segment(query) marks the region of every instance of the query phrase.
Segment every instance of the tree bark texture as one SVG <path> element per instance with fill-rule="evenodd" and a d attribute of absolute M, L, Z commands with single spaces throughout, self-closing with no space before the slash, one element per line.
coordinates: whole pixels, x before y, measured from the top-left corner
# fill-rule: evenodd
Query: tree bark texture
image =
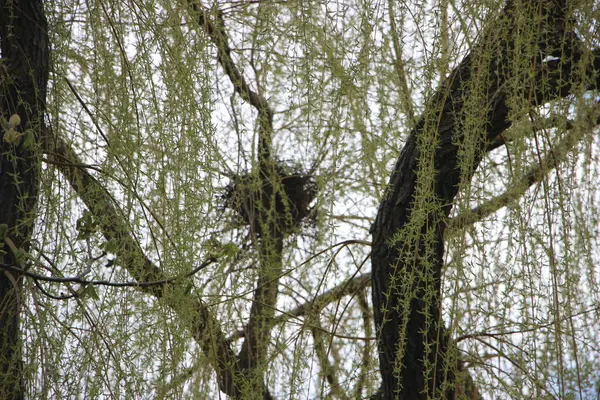
<path fill-rule="evenodd" d="M 4 264 L 18 265 L 24 262 L 22 255 L 27 251 L 33 224 L 40 164 L 39 151 L 39 142 L 42 129 L 49 61 L 47 26 L 42 0 L 1 0 L 0 5 L 0 120 L 2 124 L 0 129 L 0 229 L 3 233 L 0 243 L 0 258 Z M 0 275 L 0 399 L 23 399 L 24 385 L 22 362 L 22 349 L 19 325 L 21 307 L 23 299 L 21 276 L 4 270 Z"/>
<path fill-rule="evenodd" d="M 592 63 L 583 64 L 582 44 L 573 29 L 569 4 L 566 0 L 508 1 L 501 14 L 483 34 L 475 47 L 451 73 L 428 103 L 425 112 L 411 132 L 394 168 L 385 194 L 372 229 L 372 292 L 382 385 L 375 398 L 383 399 L 478 398 L 476 390 L 468 388 L 470 378 L 460 371 L 460 361 L 441 317 L 441 279 L 443 263 L 445 226 L 460 185 L 469 183 L 482 158 L 511 124 L 511 100 L 521 100 L 530 109 L 557 98 L 566 96 L 575 88 L 598 86 L 598 82 L 585 82 L 600 66 L 600 53 L 596 52 Z M 465 105 L 475 97 L 480 97 L 479 107 L 482 111 L 480 136 L 467 138 L 465 127 L 473 106 Z M 470 158 L 464 155 L 468 142 L 474 149 Z"/>

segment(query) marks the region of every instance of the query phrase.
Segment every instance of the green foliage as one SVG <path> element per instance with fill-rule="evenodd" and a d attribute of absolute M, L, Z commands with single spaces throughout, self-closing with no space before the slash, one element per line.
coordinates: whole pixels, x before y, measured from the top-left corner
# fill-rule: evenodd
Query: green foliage
<path fill-rule="evenodd" d="M 460 88 L 470 94 L 456 113 L 457 131 L 450 144 L 457 148 L 457 172 L 461 177 L 445 236 L 445 261 L 442 276 L 442 318 L 457 347 L 447 358 L 460 359 L 485 398 L 584 398 L 598 383 L 600 281 L 598 91 L 592 88 L 598 8 L 592 1 L 567 2 L 576 30 L 588 48 L 578 62 L 577 75 L 560 77 L 572 85 L 571 95 L 537 103 L 532 92 L 537 86 L 532 57 L 543 63 L 567 63 L 559 53 L 556 60 L 536 56 L 543 51 L 550 57 L 568 46 L 566 37 L 560 49 L 541 49 L 540 44 L 551 32 L 536 31 L 544 16 L 533 17 L 529 2 L 515 1 L 517 11 L 510 19 L 496 2 L 250 1 L 213 3 L 146 1 L 45 2 L 52 52 L 47 122 L 53 133 L 44 152 L 31 252 L 18 255 L 18 264 L 30 263 L 29 272 L 54 278 L 78 277 L 62 283 L 25 278 L 22 335 L 29 398 L 222 398 L 227 375 L 240 382 L 238 398 L 258 398 L 263 382 L 275 398 L 366 398 L 378 389 L 380 382 L 368 275 L 370 230 L 399 153 L 422 113 L 423 134 L 417 138 L 420 163 L 415 171 L 418 186 L 411 210 L 413 219 L 389 241 L 400 248 L 403 261 L 418 258 L 433 271 L 434 230 L 427 228 L 431 216 L 448 206 L 435 197 L 440 110 L 426 107 L 438 97 L 448 96 L 452 81 L 445 80 L 468 53 L 476 60 L 469 71 L 471 79 Z M 268 171 L 261 145 L 268 143 L 270 159 L 297 166 L 311 178 L 311 196 L 302 197 L 303 217 L 310 211 L 319 217 L 309 227 L 280 228 L 299 210 L 278 171 Z M 496 96 L 505 96 L 511 126 L 502 133 L 503 143 L 480 157 L 479 150 L 494 144 L 485 141 L 489 112 Z M 2 121 L 3 144 L 34 149 L 34 133 L 14 116 Z M 392 291 L 416 292 L 414 282 L 431 282 L 431 275 L 404 274 L 392 283 Z M 248 195 L 231 207 L 223 207 L 223 197 L 235 187 L 237 178 L 250 178 L 241 194 Z M 508 36 L 516 43 L 505 62 L 486 70 Z M 506 74 L 506 85 L 491 88 L 492 74 Z M 435 301 L 433 288 L 420 295 L 424 301 Z M 0 224 L 0 249 L 9 227 Z M 245 341 L 251 331 L 264 341 Z M 250 222 L 272 229 L 249 230 Z M 260 208 L 244 200 L 260 198 Z M 424 242 L 430 252 L 416 254 Z"/>
<path fill-rule="evenodd" d="M 78 297 L 82 299 L 86 299 L 88 298 L 91 300 L 100 300 L 100 298 L 98 294 L 94 285 L 92 284 L 86 284 L 88 285 L 83 285 L 78 291 Z"/>
<path fill-rule="evenodd" d="M 0 246 L 4 245 L 4 240 L 6 239 L 8 232 L 8 225 L 6 224 L 0 224 Z"/>

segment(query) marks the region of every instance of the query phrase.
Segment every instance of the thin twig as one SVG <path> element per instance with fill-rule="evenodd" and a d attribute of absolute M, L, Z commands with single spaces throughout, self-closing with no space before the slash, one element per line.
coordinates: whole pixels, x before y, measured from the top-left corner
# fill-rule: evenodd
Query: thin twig
<path fill-rule="evenodd" d="M 115 282 L 103 280 L 88 280 L 79 275 L 70 277 L 56 277 L 37 274 L 16 266 L 8 264 L 0 263 L 0 268 L 22 274 L 37 281 L 40 281 L 52 283 L 73 283 L 85 285 L 89 284 L 94 285 L 113 287 L 133 287 L 142 288 L 154 286 L 158 286 L 177 282 L 183 279 L 189 278 L 216 261 L 216 258 L 211 257 L 191 271 L 182 275 L 155 281 L 141 282 L 136 281 L 122 282 Z"/>

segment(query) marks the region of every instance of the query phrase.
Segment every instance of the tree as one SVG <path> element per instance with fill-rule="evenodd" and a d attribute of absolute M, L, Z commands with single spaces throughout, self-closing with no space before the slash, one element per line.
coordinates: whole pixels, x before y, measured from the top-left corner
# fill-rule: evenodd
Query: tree
<path fill-rule="evenodd" d="M 2 264 L 16 267 L 24 265 L 24 254 L 29 250 L 35 202 L 37 196 L 38 176 L 41 163 L 37 149 L 41 139 L 49 61 L 47 25 L 40 1 L 25 2 L 18 10 L 11 9 L 5 2 L 0 2 L 0 48 L 2 57 L 0 61 L 0 120 L 3 138 L 0 149 L 0 235 L 1 239 L 0 252 Z M 0 397 L 6 399 L 20 399 L 23 395 L 23 371 L 21 341 L 19 330 L 23 294 L 23 273 L 18 269 L 3 270 L 0 280 Z"/>
<path fill-rule="evenodd" d="M 513 123 L 513 103 L 518 104 L 517 112 L 533 112 L 553 100 L 572 94 L 574 87 L 581 91 L 597 88 L 600 81 L 594 80 L 600 60 L 597 55 L 592 64 L 585 60 L 583 44 L 576 30 L 574 12 L 567 1 L 507 2 L 501 16 L 482 37 L 481 42 L 452 72 L 433 99 L 412 131 L 393 171 L 387 195 L 382 202 L 373 228 L 373 300 L 376 326 L 380 329 L 379 350 L 380 367 L 383 375 L 383 398 L 413 399 L 434 397 L 455 398 L 457 391 L 457 356 L 448 348 L 452 346 L 441 315 L 441 285 L 444 250 L 444 235 L 449 216 L 459 190 L 470 182 L 484 155 L 507 141 L 502 135 Z M 513 92 L 507 88 L 514 80 L 525 86 Z M 528 186 L 541 179 L 541 173 L 530 174 Z M 478 115 L 477 122 L 472 122 L 473 115 Z M 531 27 L 522 26 L 523 20 Z M 540 168 L 546 164 L 540 160 Z"/>
<path fill-rule="evenodd" d="M 487 6 L 444 2 L 428 5 L 250 2 L 207 5 L 200 2 L 60 2 L 44 4 L 48 26 L 39 0 L 1 3 L 3 129 L 0 220 L 2 231 L 2 376 L 0 392 L 8 397 L 105 397 L 214 398 L 223 393 L 233 398 L 464 398 L 489 397 L 584 398 L 595 388 L 598 339 L 585 331 L 598 332 L 598 272 L 595 262 L 596 169 L 600 52 L 597 48 L 597 6 L 588 1 L 530 0 Z"/>

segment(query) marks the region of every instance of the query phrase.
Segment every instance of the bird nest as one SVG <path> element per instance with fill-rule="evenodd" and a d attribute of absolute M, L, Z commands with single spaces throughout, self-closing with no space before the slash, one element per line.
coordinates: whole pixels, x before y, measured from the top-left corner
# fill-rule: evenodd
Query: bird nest
<path fill-rule="evenodd" d="M 246 225 L 250 226 L 251 231 L 261 237 L 267 226 L 271 226 L 270 230 L 278 230 L 282 233 L 290 233 L 312 214 L 311 203 L 315 200 L 318 190 L 317 185 L 313 176 L 303 172 L 300 168 L 288 166 L 282 162 L 277 162 L 270 168 L 264 168 L 260 171 L 252 171 L 231 177 L 231 181 L 225 190 L 224 199 L 225 207 L 234 211 Z"/>

